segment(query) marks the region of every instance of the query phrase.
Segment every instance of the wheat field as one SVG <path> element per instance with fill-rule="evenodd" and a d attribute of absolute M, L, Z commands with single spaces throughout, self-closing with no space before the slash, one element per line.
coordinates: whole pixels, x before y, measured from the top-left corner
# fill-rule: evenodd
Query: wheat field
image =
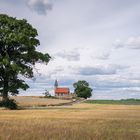
<path fill-rule="evenodd" d="M 132 105 L 106 105 L 92 104 L 88 104 L 82 103 L 84 104 L 76 104 L 72 106 L 64 107 L 48 107 L 47 109 L 37 110 L 0 110 L 0 140 L 140 140 L 140 106 Z"/>
<path fill-rule="evenodd" d="M 48 106 L 53 106 L 65 104 L 68 104 L 72 102 L 71 100 L 57 99 L 45 98 L 42 96 L 43 97 L 35 96 L 11 96 L 13 97 L 9 97 L 11 98 L 15 100 L 16 100 L 16 101 L 18 105 L 18 106 L 23 107 L 39 107 L 43 106 L 41 107 Z M 1 97 L 0 99 L 1 101 Z"/>

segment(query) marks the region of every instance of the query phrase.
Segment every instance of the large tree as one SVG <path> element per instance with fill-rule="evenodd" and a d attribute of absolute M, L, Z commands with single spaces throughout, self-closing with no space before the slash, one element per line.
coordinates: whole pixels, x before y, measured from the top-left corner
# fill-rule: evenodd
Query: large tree
<path fill-rule="evenodd" d="M 79 80 L 79 81 L 73 84 L 73 85 L 75 89 L 75 94 L 79 97 L 85 98 L 86 99 L 90 97 L 91 97 L 92 93 L 92 88 L 89 87 L 89 83 L 84 80 Z"/>
<path fill-rule="evenodd" d="M 20 89 L 26 90 L 29 87 L 21 77 L 32 78 L 33 76 L 33 69 L 36 62 L 40 63 L 44 63 L 47 64 L 51 58 L 49 54 L 44 54 L 36 50 L 36 47 L 40 45 L 40 41 L 36 38 L 38 35 L 37 30 L 30 24 L 24 19 L 20 20 L 12 17 L 7 16 L 9 15 L 0 14 L 0 92 L 2 96 L 3 100 L 7 100 L 9 94 L 14 95 L 18 94 Z"/>

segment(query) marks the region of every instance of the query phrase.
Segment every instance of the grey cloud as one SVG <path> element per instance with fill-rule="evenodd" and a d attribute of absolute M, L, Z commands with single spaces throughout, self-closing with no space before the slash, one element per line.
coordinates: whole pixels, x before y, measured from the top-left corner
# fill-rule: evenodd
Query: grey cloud
<path fill-rule="evenodd" d="M 119 90 L 119 88 L 123 90 L 128 88 L 133 89 L 131 88 L 139 87 L 140 85 L 140 80 L 139 83 L 134 83 L 133 80 L 123 79 L 120 77 L 118 80 L 114 79 L 114 81 L 111 79 L 110 79 L 98 80 L 100 79 L 96 80 L 96 81 L 95 85 L 97 89 L 102 89 L 102 90 L 106 89 L 110 88 L 108 89 L 114 88 L 118 88 Z"/>
<path fill-rule="evenodd" d="M 100 66 L 92 67 L 84 67 L 78 68 L 78 74 L 87 76 L 98 75 L 112 75 L 117 73 L 117 71 L 122 69 L 127 68 L 125 66 L 115 65 L 110 65 L 107 67 Z"/>
<path fill-rule="evenodd" d="M 139 95 L 140 91 L 140 90 L 138 91 L 134 91 L 136 90 L 131 91 L 126 89 L 127 90 L 123 90 L 121 87 L 121 89 L 115 88 L 111 89 L 104 90 L 106 89 L 100 90 L 95 91 L 92 97 L 90 98 L 99 99 L 113 99 L 118 100 L 123 99 L 134 98 L 137 99 L 135 98 L 140 98 L 140 93 Z"/>
<path fill-rule="evenodd" d="M 77 52 L 73 51 L 69 52 L 63 51 L 64 52 L 60 52 L 55 55 L 61 58 L 65 59 L 69 61 L 76 61 L 80 60 L 80 54 Z"/>
<path fill-rule="evenodd" d="M 39 14 L 42 15 L 46 15 L 48 11 L 52 10 L 53 5 L 51 0 L 28 0 L 27 5 L 30 9 L 35 11 Z"/>
<path fill-rule="evenodd" d="M 117 75 L 100 75 L 102 76 L 98 75 L 85 77 L 81 76 L 82 77 L 90 83 L 90 85 L 94 88 L 92 89 L 99 90 L 103 90 L 103 91 L 112 89 L 116 88 L 124 90 L 129 89 L 134 89 L 136 90 L 138 86 L 138 89 L 140 89 L 139 86 L 140 88 L 140 80 L 136 80 L 138 81 L 136 83 L 135 80 L 131 80 L 127 77 L 124 77 L 120 75 L 115 74 Z"/>

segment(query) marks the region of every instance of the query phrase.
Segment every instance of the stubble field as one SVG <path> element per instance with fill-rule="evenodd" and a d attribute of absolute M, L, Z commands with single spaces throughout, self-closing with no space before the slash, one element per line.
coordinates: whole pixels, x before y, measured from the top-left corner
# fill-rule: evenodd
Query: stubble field
<path fill-rule="evenodd" d="M 76 104 L 72 106 L 64 107 L 49 107 L 43 110 L 0 110 L 0 140 L 140 140 L 140 105 L 110 105 L 88 104 L 82 103 L 84 104 Z"/>

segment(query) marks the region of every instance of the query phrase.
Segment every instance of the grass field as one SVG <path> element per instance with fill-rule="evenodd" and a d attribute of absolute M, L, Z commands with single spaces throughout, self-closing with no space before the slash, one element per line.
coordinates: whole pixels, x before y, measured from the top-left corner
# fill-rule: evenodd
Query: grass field
<path fill-rule="evenodd" d="M 92 104 L 88 104 L 82 103 L 84 104 L 76 104 L 72 106 L 64 107 L 49 107 L 43 110 L 4 110 L 0 110 L 0 140 L 140 140 L 140 105 L 114 105 Z"/>
<path fill-rule="evenodd" d="M 117 104 L 120 105 L 118 104 L 127 105 L 140 105 L 140 99 L 123 99 L 121 100 L 89 100 L 85 101 L 85 103 L 98 104 Z"/>

